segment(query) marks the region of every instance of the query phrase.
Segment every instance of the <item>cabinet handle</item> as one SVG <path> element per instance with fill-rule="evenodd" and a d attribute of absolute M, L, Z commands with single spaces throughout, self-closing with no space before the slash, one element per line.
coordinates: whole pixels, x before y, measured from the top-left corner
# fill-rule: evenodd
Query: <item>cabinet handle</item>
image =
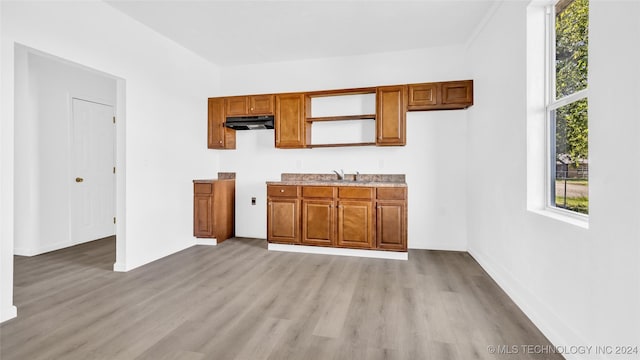
<path fill-rule="evenodd" d="M 283 193 L 284 193 L 284 189 L 280 189 L 280 192 Z"/>

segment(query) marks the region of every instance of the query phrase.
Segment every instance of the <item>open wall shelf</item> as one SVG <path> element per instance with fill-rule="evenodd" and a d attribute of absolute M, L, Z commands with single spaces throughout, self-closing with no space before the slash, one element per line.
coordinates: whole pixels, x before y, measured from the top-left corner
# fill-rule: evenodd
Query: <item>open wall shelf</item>
<path fill-rule="evenodd" d="M 326 144 L 315 144 L 307 145 L 307 148 L 321 148 L 340 147 L 347 147 L 368 146 L 374 146 L 377 144 L 374 142 L 360 142 L 358 143 L 348 143 Z"/>
<path fill-rule="evenodd" d="M 311 141 L 305 145 L 309 148 L 320 148 L 350 146 L 375 146 L 376 88 L 359 88 L 330 91 L 314 92 L 305 94 L 306 100 L 306 122 Z"/>
<path fill-rule="evenodd" d="M 310 117 L 306 118 L 307 122 L 330 121 L 335 121 L 358 120 L 376 120 L 376 114 L 364 114 L 362 115 L 354 115 L 336 116 L 314 117 Z"/>

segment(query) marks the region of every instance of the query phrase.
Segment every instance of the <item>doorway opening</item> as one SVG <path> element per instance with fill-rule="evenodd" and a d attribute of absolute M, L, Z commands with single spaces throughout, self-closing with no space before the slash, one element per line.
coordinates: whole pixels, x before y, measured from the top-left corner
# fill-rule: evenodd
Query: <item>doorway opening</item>
<path fill-rule="evenodd" d="M 14 195 L 14 255 L 32 256 L 106 238 L 115 243 L 112 266 L 113 270 L 124 270 L 124 175 L 124 80 L 87 67 L 16 43 L 14 57 L 15 90 Z"/>

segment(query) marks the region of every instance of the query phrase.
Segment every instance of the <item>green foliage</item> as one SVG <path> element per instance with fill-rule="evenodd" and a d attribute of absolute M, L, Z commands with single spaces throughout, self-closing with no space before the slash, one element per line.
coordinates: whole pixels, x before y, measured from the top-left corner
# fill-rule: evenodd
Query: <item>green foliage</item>
<path fill-rule="evenodd" d="M 587 99 L 583 99 L 567 105 L 556 110 L 556 156 L 558 157 L 563 154 L 567 154 L 570 162 L 577 166 L 582 159 L 588 159 L 588 119 L 587 112 L 588 106 Z"/>
<path fill-rule="evenodd" d="M 569 4 L 566 8 L 556 15 L 556 97 L 560 98 L 586 88 L 587 84 L 588 52 L 588 0 L 575 0 Z"/>
<path fill-rule="evenodd" d="M 587 88 L 588 60 L 588 0 L 574 0 L 568 6 L 556 15 L 556 97 L 561 98 L 565 96 Z M 583 99 L 556 110 L 556 155 L 567 154 L 571 162 L 577 165 L 579 161 L 588 158 L 588 131 L 587 100 Z"/>
<path fill-rule="evenodd" d="M 565 204 L 565 200 L 563 196 L 556 196 L 556 206 L 561 208 L 565 208 L 569 210 L 585 214 L 588 214 L 589 202 L 588 197 L 567 197 L 566 202 L 566 207 Z"/>

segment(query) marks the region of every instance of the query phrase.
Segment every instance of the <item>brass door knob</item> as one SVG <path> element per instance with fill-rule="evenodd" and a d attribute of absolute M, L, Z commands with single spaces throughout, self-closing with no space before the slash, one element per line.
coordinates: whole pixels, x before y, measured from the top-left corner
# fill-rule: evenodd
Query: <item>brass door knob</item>
<path fill-rule="evenodd" d="M 80 177 L 76 177 L 75 180 L 75 182 L 80 183 L 84 181 L 84 179 Z"/>

